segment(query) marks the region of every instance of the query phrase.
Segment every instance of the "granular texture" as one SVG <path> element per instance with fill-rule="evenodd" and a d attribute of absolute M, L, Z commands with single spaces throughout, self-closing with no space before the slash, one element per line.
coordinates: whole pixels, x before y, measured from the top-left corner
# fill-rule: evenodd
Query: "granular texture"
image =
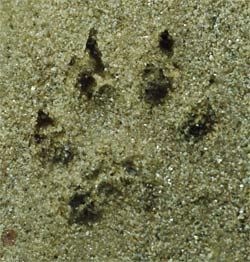
<path fill-rule="evenodd" d="M 250 261 L 249 241 L 250 231 L 250 140 L 250 113 L 249 46 L 250 2 L 246 0 L 239 1 L 187 0 L 98 1 L 0 0 L 0 11 L 0 222 L 0 258 L 6 262 L 53 261 L 64 262 L 167 261 L 171 262 L 232 261 Z"/>

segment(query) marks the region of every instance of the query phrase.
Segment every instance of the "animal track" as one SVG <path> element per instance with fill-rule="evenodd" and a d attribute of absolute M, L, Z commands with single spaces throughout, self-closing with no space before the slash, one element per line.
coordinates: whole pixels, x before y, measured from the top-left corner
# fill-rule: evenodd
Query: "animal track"
<path fill-rule="evenodd" d="M 159 36 L 159 46 L 162 51 L 168 55 L 171 56 L 173 55 L 173 51 L 174 41 L 172 37 L 170 35 L 168 31 L 169 30 L 166 30 L 162 32 Z"/>
<path fill-rule="evenodd" d="M 91 71 L 86 71 L 88 70 L 79 73 L 77 81 L 76 86 L 79 87 L 81 94 L 83 94 L 85 95 L 87 99 L 91 99 L 94 91 L 94 88 L 96 85 L 97 84 L 95 79 L 93 76 Z"/>
<path fill-rule="evenodd" d="M 182 125 L 181 130 L 187 140 L 189 140 L 192 138 L 196 141 L 201 139 L 213 130 L 213 127 L 216 121 L 216 116 L 214 111 L 211 105 L 210 104 L 208 99 L 205 100 L 197 104 L 193 107 L 191 111 L 186 117 L 186 119 Z"/>
<path fill-rule="evenodd" d="M 89 33 L 89 36 L 86 45 L 86 49 L 89 53 L 89 54 L 92 59 L 94 63 L 95 71 L 95 73 L 101 73 L 104 69 L 105 68 L 104 64 L 102 60 L 102 54 L 100 50 L 99 49 L 97 41 L 97 31 L 93 28 L 92 28 Z"/>
<path fill-rule="evenodd" d="M 143 73 L 144 87 L 144 92 L 143 96 L 145 101 L 154 105 L 156 105 L 162 103 L 167 95 L 172 86 L 172 80 L 166 76 L 164 75 L 163 70 L 158 68 L 151 64 L 148 64 L 145 69 Z"/>

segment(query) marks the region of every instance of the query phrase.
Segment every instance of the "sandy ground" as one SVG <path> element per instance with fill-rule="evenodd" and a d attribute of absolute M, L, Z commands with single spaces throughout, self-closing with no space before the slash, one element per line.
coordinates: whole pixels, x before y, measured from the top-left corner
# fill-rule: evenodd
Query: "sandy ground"
<path fill-rule="evenodd" d="M 250 142 L 250 80 L 249 76 L 250 52 L 250 1 L 179 0 L 165 1 L 112 0 L 98 1 L 0 0 L 0 244 L 0 260 L 8 262 L 64 262 L 167 261 L 171 262 L 188 261 L 250 261 Z"/>

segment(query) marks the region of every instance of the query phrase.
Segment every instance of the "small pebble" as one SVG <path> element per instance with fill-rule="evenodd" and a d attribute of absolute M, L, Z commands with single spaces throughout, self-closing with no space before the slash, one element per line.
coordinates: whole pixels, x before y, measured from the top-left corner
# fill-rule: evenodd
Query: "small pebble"
<path fill-rule="evenodd" d="M 2 234 L 2 241 L 4 246 L 12 246 L 14 245 L 16 241 L 17 235 L 16 231 L 13 229 L 9 229 L 5 230 Z"/>

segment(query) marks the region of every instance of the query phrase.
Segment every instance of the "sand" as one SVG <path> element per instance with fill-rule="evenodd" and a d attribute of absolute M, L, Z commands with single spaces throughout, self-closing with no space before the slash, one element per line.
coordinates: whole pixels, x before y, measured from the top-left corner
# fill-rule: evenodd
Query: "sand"
<path fill-rule="evenodd" d="M 1 0 L 0 5 L 0 246 L 0 260 L 7 262 L 64 262 L 167 261 L 171 262 L 190 261 L 250 261 L 249 243 L 250 239 L 250 80 L 249 76 L 250 40 L 249 28 L 250 20 L 250 1 L 236 1 L 192 0 L 152 1 L 117 1 L 113 0 L 97 1 Z"/>

